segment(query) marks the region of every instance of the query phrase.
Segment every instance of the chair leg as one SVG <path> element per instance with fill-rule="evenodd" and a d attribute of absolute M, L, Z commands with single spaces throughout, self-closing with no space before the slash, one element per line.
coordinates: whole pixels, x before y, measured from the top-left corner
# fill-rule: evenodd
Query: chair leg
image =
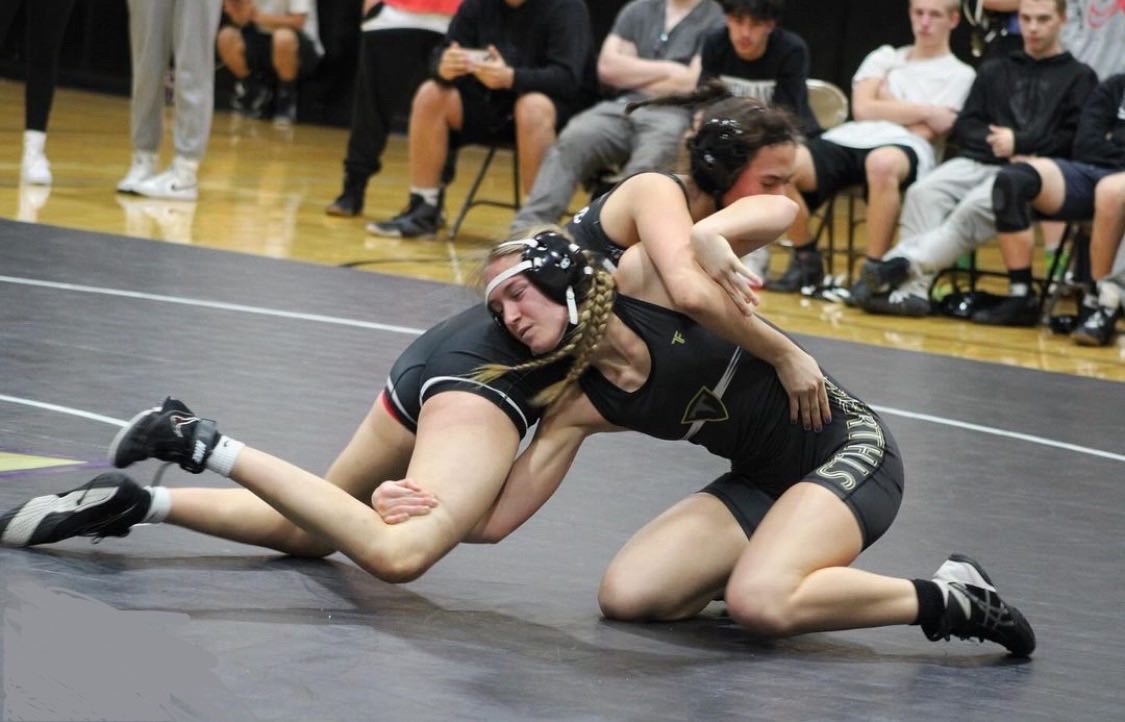
<path fill-rule="evenodd" d="M 518 149 L 513 147 L 512 152 L 513 174 L 513 207 L 517 212 L 521 207 L 521 177 L 519 169 L 519 158 Z"/>
<path fill-rule="evenodd" d="M 479 188 L 496 152 L 496 147 L 492 145 L 489 149 L 478 171 L 454 222 L 450 229 L 449 236 L 450 239 L 456 238 L 466 215 L 475 203 L 476 196 Z"/>

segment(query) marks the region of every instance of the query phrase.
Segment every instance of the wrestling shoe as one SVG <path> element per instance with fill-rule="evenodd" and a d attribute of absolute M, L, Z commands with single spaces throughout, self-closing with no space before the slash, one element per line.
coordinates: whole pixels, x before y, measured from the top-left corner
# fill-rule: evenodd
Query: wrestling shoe
<path fill-rule="evenodd" d="M 116 471 L 99 475 L 81 487 L 59 494 L 36 497 L 0 516 L 0 547 L 24 547 L 56 542 L 76 536 L 101 538 L 109 536 L 122 537 L 128 535 L 131 526 L 140 522 L 151 506 L 151 494 L 125 475 Z"/>
<path fill-rule="evenodd" d="M 154 407 L 138 414 L 117 434 L 110 445 L 108 456 L 114 467 L 123 468 L 142 460 L 153 458 L 178 464 L 182 469 L 191 473 L 200 473 L 206 469 L 205 465 L 221 436 L 213 420 L 197 418 L 187 406 L 172 397 L 168 397 L 161 407 Z"/>
<path fill-rule="evenodd" d="M 1018 609 L 1004 602 L 998 594 L 990 578 L 978 562 L 965 555 L 951 554 L 935 574 L 932 580 L 941 587 L 946 597 L 946 609 L 938 629 L 926 633 L 930 641 L 949 640 L 951 635 L 964 639 L 989 640 L 1002 645 L 1014 656 L 1028 657 L 1036 648 L 1036 638 L 1032 628 Z"/>

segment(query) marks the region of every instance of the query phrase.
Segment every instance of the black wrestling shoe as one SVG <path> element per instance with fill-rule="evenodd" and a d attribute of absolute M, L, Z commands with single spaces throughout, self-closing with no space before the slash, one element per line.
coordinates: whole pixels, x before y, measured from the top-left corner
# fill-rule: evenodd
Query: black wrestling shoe
<path fill-rule="evenodd" d="M 795 250 L 791 252 L 789 264 L 785 272 L 779 277 L 766 282 L 765 289 L 785 293 L 796 293 L 807 287 L 819 287 L 823 283 L 825 275 L 823 258 L 819 250 L 815 248 Z"/>
<path fill-rule="evenodd" d="M 978 562 L 964 555 L 952 554 L 941 566 L 932 579 L 946 592 L 946 609 L 938 629 L 926 633 L 930 641 L 949 640 L 951 635 L 964 639 L 988 640 L 1003 645 L 1013 656 L 1028 657 L 1036 648 L 1036 638 L 1032 628 L 1018 609 L 1004 602 L 998 594 L 990 578 Z"/>
<path fill-rule="evenodd" d="M 875 296 L 884 295 L 900 285 L 909 277 L 910 269 L 909 260 L 903 257 L 897 257 L 886 261 L 865 259 L 861 267 L 859 277 L 849 290 L 850 301 L 848 305 L 863 307 Z"/>
<path fill-rule="evenodd" d="M 141 521 L 151 506 L 151 494 L 125 475 L 115 471 L 97 476 L 85 485 L 61 494 L 36 497 L 0 516 L 0 547 L 24 547 L 56 542 L 76 536 L 102 537 L 113 536 L 122 537 L 128 535 L 131 526 Z"/>
<path fill-rule="evenodd" d="M 175 463 L 189 473 L 200 473 L 205 470 L 205 465 L 221 436 L 212 420 L 198 418 L 181 402 L 169 396 L 162 406 L 149 409 L 135 416 L 114 438 L 108 452 L 109 460 L 115 467 L 122 468 L 149 458 Z"/>

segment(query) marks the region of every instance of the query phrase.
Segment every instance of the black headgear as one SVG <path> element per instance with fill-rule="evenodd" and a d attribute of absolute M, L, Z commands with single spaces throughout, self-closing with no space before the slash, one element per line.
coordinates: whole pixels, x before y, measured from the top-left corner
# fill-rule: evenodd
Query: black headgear
<path fill-rule="evenodd" d="M 508 241 L 500 245 L 499 249 L 522 246 L 521 260 L 492 279 L 485 291 L 486 301 L 496 287 L 513 276 L 522 273 L 549 298 L 567 306 L 571 325 L 578 323 L 577 299 L 584 297 L 594 272 L 579 247 L 556 231 L 542 231 L 529 238 Z"/>
<path fill-rule="evenodd" d="M 746 165 L 751 154 L 742 126 L 736 120 L 725 118 L 715 118 L 705 122 L 688 141 L 691 177 L 702 190 L 718 200 L 731 188 Z"/>

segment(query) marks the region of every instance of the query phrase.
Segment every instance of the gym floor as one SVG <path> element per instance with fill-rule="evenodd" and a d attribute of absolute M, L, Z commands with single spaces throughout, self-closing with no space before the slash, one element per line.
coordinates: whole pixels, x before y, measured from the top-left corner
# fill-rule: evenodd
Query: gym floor
<path fill-rule="evenodd" d="M 857 561 L 861 568 L 897 576 L 928 577 L 951 551 L 971 554 L 985 565 L 1004 597 L 1021 608 L 1038 633 L 1039 648 L 1031 660 L 1010 660 L 998 646 L 962 641 L 932 643 L 911 626 L 815 634 L 777 641 L 757 640 L 730 623 L 717 603 L 698 619 L 677 624 L 625 625 L 599 619 L 595 594 L 603 568 L 635 529 L 722 472 L 723 464 L 697 448 L 624 434 L 592 439 L 556 497 L 522 529 L 496 547 L 460 546 L 421 579 L 401 587 L 378 582 L 340 556 L 305 562 L 164 525 L 139 527 L 125 539 L 77 539 L 33 550 L 0 550 L 2 716 L 12 720 L 479 720 L 582 719 L 1104 720 L 1119 717 L 1125 642 L 1121 624 L 1125 457 L 1119 417 L 1125 398 L 1121 383 L 798 334 L 797 338 L 851 390 L 881 411 L 901 445 L 908 467 L 905 502 L 891 531 Z M 171 393 L 239 439 L 318 472 L 326 468 L 374 399 L 395 356 L 423 329 L 475 299 L 459 286 L 205 248 L 0 219 L 0 509 L 81 484 L 106 468 L 105 447 L 123 421 Z M 164 484 L 226 486 L 225 479 L 168 471 Z M 145 484 L 158 467 L 150 461 L 130 471 Z"/>

